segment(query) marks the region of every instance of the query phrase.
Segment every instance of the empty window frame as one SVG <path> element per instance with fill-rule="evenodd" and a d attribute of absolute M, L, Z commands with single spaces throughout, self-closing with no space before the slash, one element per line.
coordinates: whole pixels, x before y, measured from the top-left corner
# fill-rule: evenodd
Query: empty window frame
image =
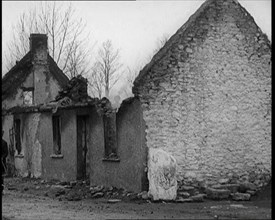
<path fill-rule="evenodd" d="M 20 119 L 15 119 L 14 123 L 15 137 L 15 147 L 17 151 L 18 155 L 21 154 L 22 149 L 21 142 L 21 137 L 20 133 L 21 127 L 21 123 Z"/>
<path fill-rule="evenodd" d="M 110 114 L 109 116 L 105 115 L 103 116 L 104 132 L 104 136 L 105 154 L 105 159 L 116 159 L 118 158 L 117 151 L 116 125 L 116 115 L 114 114 Z"/>
<path fill-rule="evenodd" d="M 57 155 L 61 154 L 61 117 L 59 116 L 53 116 L 52 119 L 53 136 L 53 151 L 55 155 Z"/>
<path fill-rule="evenodd" d="M 34 104 L 34 95 L 33 97 L 34 92 L 33 88 L 23 88 L 23 104 L 25 105 L 29 105 L 27 106 L 32 105 Z"/>

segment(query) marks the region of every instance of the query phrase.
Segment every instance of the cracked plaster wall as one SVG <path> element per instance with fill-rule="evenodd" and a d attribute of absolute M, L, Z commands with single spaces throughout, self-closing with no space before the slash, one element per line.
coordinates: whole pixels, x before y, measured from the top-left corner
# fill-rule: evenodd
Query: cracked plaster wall
<path fill-rule="evenodd" d="M 41 177 L 42 173 L 42 156 L 41 152 L 42 152 L 40 140 L 40 131 L 39 127 L 41 122 L 41 113 L 35 113 L 31 114 L 24 114 L 18 115 L 15 117 L 21 120 L 21 135 L 22 153 L 23 157 L 15 156 L 15 167 L 19 175 L 26 177 L 27 176 L 36 177 Z"/>
<path fill-rule="evenodd" d="M 43 114 L 43 124 L 41 127 L 41 131 L 44 131 L 43 141 L 42 139 L 43 150 L 42 154 L 43 158 L 42 164 L 43 170 L 43 178 L 50 180 L 51 179 L 55 179 L 65 181 L 71 181 L 76 179 L 76 143 L 76 110 L 58 110 L 56 114 L 61 117 L 61 152 L 62 158 L 55 158 L 50 155 L 54 155 L 53 138 L 52 117 L 52 113 Z"/>
<path fill-rule="evenodd" d="M 178 166 L 178 179 L 203 179 L 210 184 L 215 184 L 218 179 L 226 177 L 230 178 L 235 175 L 239 178 L 246 178 L 258 185 L 263 184 L 262 175 L 271 175 L 271 56 L 270 43 L 265 35 L 258 29 L 250 15 L 241 11 L 235 4 L 228 6 L 226 0 L 218 5 L 211 5 L 197 21 L 192 29 L 186 30 L 184 35 L 173 45 L 171 49 L 143 78 L 143 84 L 137 87 L 135 94 L 139 96 L 142 103 L 144 119 L 147 126 L 146 132 L 147 146 L 151 148 L 161 148 L 168 152 L 176 158 Z"/>
<path fill-rule="evenodd" d="M 54 79 L 49 70 L 48 54 L 47 49 L 43 48 L 45 47 L 41 47 L 36 49 L 33 58 L 33 63 L 34 63 L 33 67 L 34 77 L 34 102 L 37 104 L 43 104 L 48 102 L 54 100 L 57 95 L 58 95 L 58 91 L 62 89 L 61 88 L 56 80 Z"/>

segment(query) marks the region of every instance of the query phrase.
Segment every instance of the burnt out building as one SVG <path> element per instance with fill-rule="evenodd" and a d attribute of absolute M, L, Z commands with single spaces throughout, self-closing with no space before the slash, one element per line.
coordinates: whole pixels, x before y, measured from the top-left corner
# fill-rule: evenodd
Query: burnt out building
<path fill-rule="evenodd" d="M 21 176 L 39 177 L 47 180 L 54 179 L 62 181 L 70 181 L 80 179 L 90 179 L 91 185 L 99 185 L 114 186 L 140 192 L 144 188 L 146 180 L 146 156 L 145 145 L 138 145 L 144 136 L 138 137 L 139 142 L 136 141 L 136 132 L 129 125 L 134 126 L 132 116 L 141 121 L 141 114 L 127 110 L 122 107 L 116 118 L 116 111 L 111 108 L 111 104 L 107 98 L 100 100 L 89 97 L 87 93 L 87 80 L 80 76 L 75 77 L 69 80 L 59 68 L 48 53 L 47 44 L 47 36 L 43 34 L 30 34 L 30 51 L 2 78 L 2 127 L 4 131 L 4 138 L 8 143 L 10 150 L 8 161 L 10 173 Z M 138 132 L 144 130 L 139 128 Z"/>
<path fill-rule="evenodd" d="M 160 149 L 175 158 L 177 170 L 171 169 L 157 177 L 164 187 L 169 187 L 171 170 L 177 181 L 192 184 L 202 183 L 209 187 L 224 181 L 228 183 L 247 181 L 261 187 L 269 181 L 271 174 L 271 44 L 267 37 L 259 28 L 250 14 L 235 0 L 206 0 L 202 5 L 189 19 L 166 43 L 140 72 L 134 83 L 133 91 L 134 97 L 124 100 L 116 113 L 107 99 L 92 99 L 85 92 L 85 86 L 78 87 L 78 82 L 86 83 L 80 78 L 69 81 L 47 53 L 45 35 L 31 35 L 31 50 L 2 80 L 2 125 L 5 131 L 4 137 L 15 150 L 14 159 L 16 171 L 23 176 L 30 175 L 47 179 L 71 180 L 89 178 L 91 185 L 114 186 L 134 191 L 148 190 L 148 179 L 147 172 L 150 168 L 151 155 L 154 149 Z M 41 43 L 32 43 L 32 37 L 41 37 Z M 73 96 L 82 91 L 81 96 Z M 69 93 L 75 88 L 77 92 Z"/>
<path fill-rule="evenodd" d="M 40 176 L 42 171 L 41 162 L 42 154 L 41 149 L 41 145 L 37 138 L 37 129 L 39 125 L 40 117 L 38 113 L 33 115 L 27 114 L 27 109 L 33 108 L 48 103 L 55 98 L 59 90 L 65 86 L 69 80 L 58 67 L 52 58 L 48 55 L 47 40 L 47 36 L 43 34 L 31 34 L 30 39 L 30 51 L 19 61 L 16 64 L 2 79 L 2 127 L 4 131 L 4 139 L 8 141 L 12 158 L 9 158 L 10 162 L 15 166 L 17 172 L 23 175 L 27 175 L 28 171 L 32 173 L 33 176 Z M 24 112 L 24 114 L 10 113 L 12 109 Z"/>

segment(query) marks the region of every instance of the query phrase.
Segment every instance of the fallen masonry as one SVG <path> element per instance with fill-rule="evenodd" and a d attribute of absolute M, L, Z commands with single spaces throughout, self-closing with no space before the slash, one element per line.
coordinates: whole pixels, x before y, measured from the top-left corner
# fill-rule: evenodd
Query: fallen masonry
<path fill-rule="evenodd" d="M 10 185 L 6 185 L 8 190 L 16 190 L 25 193 L 39 192 L 43 195 L 54 199 L 72 201 L 76 201 L 84 199 L 101 199 L 99 198 L 107 199 L 108 203 L 115 203 L 123 201 L 158 202 L 164 201 L 167 202 L 179 203 L 202 202 L 209 200 L 223 200 L 244 201 L 248 201 L 260 192 L 249 190 L 249 186 L 244 194 L 238 190 L 236 193 L 236 187 L 228 187 L 229 184 L 224 184 L 226 189 L 203 188 L 192 186 L 179 186 L 175 200 L 163 199 L 154 199 L 152 195 L 146 191 L 143 191 L 139 193 L 130 192 L 122 188 L 108 187 L 102 185 L 90 186 L 89 181 L 74 181 L 68 182 L 52 181 L 48 181 L 36 179 L 31 179 L 23 178 L 18 184 Z M 245 185 L 250 185 L 246 183 Z"/>

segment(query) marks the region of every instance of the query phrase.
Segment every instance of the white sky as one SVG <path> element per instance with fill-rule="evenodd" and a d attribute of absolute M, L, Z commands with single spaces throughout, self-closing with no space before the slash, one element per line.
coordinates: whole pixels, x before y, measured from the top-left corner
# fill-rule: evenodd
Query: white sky
<path fill-rule="evenodd" d="M 184 0 L 180 1 L 90 1 L 72 1 L 71 3 L 76 10 L 76 14 L 80 15 L 87 24 L 87 29 L 91 32 L 91 36 L 99 44 L 107 39 L 111 39 L 115 47 L 120 49 L 121 59 L 124 64 L 131 67 L 136 67 L 144 64 L 156 46 L 156 41 L 164 34 L 173 35 L 201 5 L 205 1 L 201 0 Z M 20 14 L 37 4 L 35 1 L 2 1 L 2 37 L 3 53 L 6 49 L 6 43 L 11 36 L 12 29 L 12 25 L 16 23 Z M 256 22 L 263 32 L 271 39 L 271 0 L 238 0 L 254 18 Z M 63 1 L 62 4 L 66 4 L 70 2 Z"/>
<path fill-rule="evenodd" d="M 76 15 L 79 15 L 87 24 L 87 29 L 91 34 L 92 42 L 96 42 L 99 47 L 104 40 L 111 39 L 115 48 L 119 48 L 120 52 L 121 62 L 124 66 L 128 66 L 132 69 L 138 71 L 146 64 L 150 61 L 149 57 L 153 55 L 153 51 L 156 47 L 158 38 L 159 39 L 164 35 L 172 36 L 188 19 L 200 6 L 205 0 L 183 0 L 179 1 L 70 1 L 62 1 L 63 6 L 71 2 L 76 11 Z M 39 3 L 34 1 L 2 1 L 2 57 L 7 49 L 6 45 L 12 34 L 12 25 L 16 24 L 20 14 L 27 11 Z M 271 0 L 239 0 L 240 4 L 253 16 L 257 24 L 268 37 L 271 41 Z M 4 64 L 2 58 L 2 66 Z"/>

